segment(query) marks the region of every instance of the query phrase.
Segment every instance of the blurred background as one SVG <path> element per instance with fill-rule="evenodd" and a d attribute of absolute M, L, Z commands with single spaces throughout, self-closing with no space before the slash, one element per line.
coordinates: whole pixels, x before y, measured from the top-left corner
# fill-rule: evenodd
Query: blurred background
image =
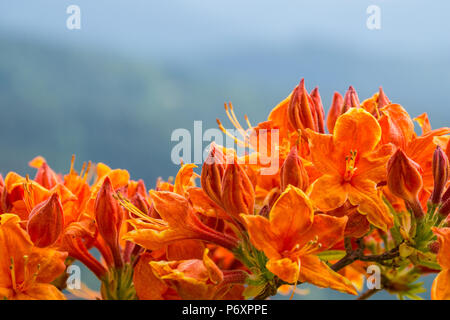
<path fill-rule="evenodd" d="M 203 128 L 216 128 L 215 118 L 225 119 L 223 102 L 232 101 L 240 118 L 247 113 L 253 124 L 265 120 L 270 110 L 290 93 L 303 76 L 309 91 L 318 85 L 327 112 L 334 90 L 344 94 L 349 85 L 354 85 L 361 100 L 373 95 L 382 85 L 391 101 L 404 105 L 413 117 L 427 111 L 433 127 L 448 125 L 450 77 L 450 18 L 450 1 L 380 0 L 318 0 L 314 1 L 270 0 L 218 0 L 214 1 L 196 0 L 147 1 L 142 0 L 16 0 L 0 2 L 0 172 L 35 173 L 26 164 L 37 155 L 43 155 L 55 170 L 67 172 L 72 154 L 76 154 L 78 168 L 85 161 L 103 162 L 114 168 L 127 168 L 134 179 L 143 178 L 151 188 L 158 176 L 166 178 L 176 173 L 178 166 L 171 162 L 170 153 L 174 143 L 169 139 L 173 130 L 179 128 L 193 129 L 193 120 L 203 120 Z M 81 30 L 70 30 L 66 27 L 67 7 L 74 4 L 81 8 Z M 301 286 L 310 290 L 309 296 L 296 295 L 298 299 L 314 298 L 343 299 L 349 297 L 327 290 Z M 370 5 L 377 5 L 381 11 L 381 30 L 369 30 L 366 25 L 369 15 L 366 11 Z M 386 293 L 377 293 L 374 298 L 396 298 Z M 95 287 L 89 274 L 83 280 Z M 424 279 L 429 288 L 432 276 Z M 429 292 L 422 297 L 429 298 Z"/>

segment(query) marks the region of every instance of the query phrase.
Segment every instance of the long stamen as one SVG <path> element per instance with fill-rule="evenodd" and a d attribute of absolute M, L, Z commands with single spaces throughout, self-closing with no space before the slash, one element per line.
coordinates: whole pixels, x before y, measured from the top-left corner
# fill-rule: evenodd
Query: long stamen
<path fill-rule="evenodd" d="M 292 300 L 294 296 L 296 290 L 295 290 L 298 283 L 299 273 L 300 275 L 301 262 L 299 258 L 297 259 L 298 267 L 295 278 L 296 278 L 296 281 L 294 285 L 293 284 L 293 289 L 289 300 Z"/>
<path fill-rule="evenodd" d="M 244 117 L 249 129 L 252 129 L 253 127 L 251 124 L 247 115 L 244 115 Z"/>
<path fill-rule="evenodd" d="M 131 213 L 138 217 L 139 218 L 150 223 L 155 224 L 161 226 L 166 226 L 162 222 L 157 219 L 153 218 L 149 216 L 144 213 L 131 203 L 128 199 L 124 198 L 121 194 L 117 194 L 117 199 L 122 206 Z"/>
<path fill-rule="evenodd" d="M 11 279 L 13 290 L 16 291 L 17 289 L 16 277 L 15 270 L 15 266 L 14 259 L 12 256 L 10 259 L 10 267 Z"/>
<path fill-rule="evenodd" d="M 226 129 L 224 127 L 220 121 L 219 119 L 216 119 L 217 122 L 221 131 L 225 133 L 228 136 L 233 139 L 235 143 L 243 147 L 247 148 L 249 147 L 248 143 L 244 142 L 245 141 L 240 140 L 234 136 Z"/>
<path fill-rule="evenodd" d="M 73 154 L 71 159 L 70 174 L 73 174 L 74 172 L 74 166 L 75 158 L 75 154 Z"/>

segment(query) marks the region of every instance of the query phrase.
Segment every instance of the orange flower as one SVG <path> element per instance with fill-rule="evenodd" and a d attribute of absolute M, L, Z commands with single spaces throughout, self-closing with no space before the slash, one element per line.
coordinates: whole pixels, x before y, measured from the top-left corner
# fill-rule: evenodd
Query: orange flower
<path fill-rule="evenodd" d="M 311 130 L 307 130 L 309 138 L 312 160 L 313 164 L 323 175 L 312 184 L 310 196 L 315 205 L 322 211 L 331 211 L 341 206 L 348 200 L 353 205 L 357 205 L 360 213 L 366 215 L 370 223 L 377 227 L 386 231 L 393 225 L 393 218 L 384 204 L 377 191 L 377 183 L 386 180 L 386 164 L 392 151 L 391 145 L 379 146 L 381 135 L 381 130 L 376 119 L 366 111 L 360 108 L 351 108 L 348 112 L 338 118 L 334 128 L 333 135 L 325 134 L 319 134 Z"/>
<path fill-rule="evenodd" d="M 157 219 L 141 215 L 138 219 L 133 219 L 130 221 L 137 229 L 126 234 L 124 238 L 132 241 L 150 250 L 157 250 L 162 248 L 166 245 L 182 240 L 192 239 L 201 240 L 221 245 L 232 250 L 237 244 L 237 239 L 228 235 L 219 232 L 205 225 L 194 211 L 192 206 L 187 199 L 175 193 L 166 191 L 152 191 L 150 193 L 154 207 L 162 219 Z"/>
<path fill-rule="evenodd" d="M 242 215 L 247 225 L 251 241 L 256 248 L 263 251 L 269 260 L 266 265 L 267 269 L 284 281 L 292 284 L 298 281 L 311 283 L 320 287 L 328 287 L 347 293 L 356 294 L 355 290 L 348 280 L 332 270 L 314 254 L 323 250 L 327 250 L 343 238 L 347 217 L 339 218 L 321 214 L 315 215 L 309 199 L 300 189 L 289 185 L 275 203 L 269 214 L 269 219 L 259 216 Z"/>
<path fill-rule="evenodd" d="M 68 254 L 51 249 L 35 247 L 29 238 L 28 234 L 20 227 L 19 223 L 20 219 L 17 215 L 9 214 L 0 215 L 0 297 L 5 299 L 22 300 L 28 300 L 32 299 L 41 300 L 56 300 L 65 299 L 64 295 L 55 287 L 49 284 L 65 270 L 64 262 Z"/>
<path fill-rule="evenodd" d="M 194 259 L 175 261 L 151 261 L 150 265 L 155 275 L 166 284 L 175 290 L 181 299 L 194 300 L 229 299 L 234 298 L 229 295 L 231 288 L 236 284 L 240 284 L 244 283 L 246 277 L 246 273 L 238 270 L 227 272 L 221 271 L 208 255 L 208 249 L 205 249 L 202 259 Z M 239 293 L 234 299 L 242 297 Z M 242 293 L 243 286 L 239 286 L 241 287 L 240 293 Z"/>
<path fill-rule="evenodd" d="M 221 271 L 208 255 L 208 249 L 205 249 L 201 257 L 175 261 L 159 261 L 154 259 L 151 254 L 147 253 L 143 254 L 135 268 L 134 278 L 134 282 L 137 294 L 141 300 L 183 299 L 196 300 L 225 299 L 242 299 L 243 288 L 242 284 L 247 276 L 246 273 L 239 270 L 229 271 Z"/>
<path fill-rule="evenodd" d="M 437 260 L 439 264 L 442 268 L 442 270 L 436 277 L 433 282 L 431 290 L 431 298 L 434 300 L 450 300 L 450 228 L 437 228 L 433 227 L 432 230 L 437 236 L 439 243 L 439 251 L 437 256 Z"/>

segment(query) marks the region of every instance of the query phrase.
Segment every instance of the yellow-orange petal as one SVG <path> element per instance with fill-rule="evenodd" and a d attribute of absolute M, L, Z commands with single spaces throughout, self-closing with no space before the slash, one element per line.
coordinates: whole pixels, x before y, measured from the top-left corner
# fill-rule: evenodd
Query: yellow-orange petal
<path fill-rule="evenodd" d="M 381 229 L 385 232 L 393 226 L 393 216 L 389 211 L 383 200 L 379 195 L 375 183 L 369 180 L 357 180 L 349 189 L 349 200 L 352 205 L 358 205 L 358 211 L 362 214 L 366 215 L 369 222 L 376 227 Z"/>
<path fill-rule="evenodd" d="M 281 245 L 276 236 L 271 230 L 271 228 L 269 220 L 261 216 L 240 215 L 241 216 L 244 220 L 247 226 L 247 228 L 252 244 L 258 249 L 263 251 L 269 259 L 275 258 L 276 259 L 280 257 L 279 251 L 281 247 Z"/>
<path fill-rule="evenodd" d="M 431 289 L 431 299 L 434 300 L 450 300 L 450 269 L 446 269 L 446 270 L 441 271 L 436 277 L 433 282 Z"/>
<path fill-rule="evenodd" d="M 346 188 L 341 181 L 341 177 L 336 175 L 324 175 L 319 178 L 312 184 L 310 194 L 310 198 L 316 207 L 323 211 L 328 211 L 333 210 L 341 206 L 346 202 L 348 195 Z"/>
<path fill-rule="evenodd" d="M 333 133 L 333 140 L 336 147 L 344 157 L 350 154 L 350 151 L 357 151 L 360 157 L 374 150 L 381 138 L 381 129 L 376 119 L 368 112 L 361 108 L 352 108 L 337 119 Z"/>
<path fill-rule="evenodd" d="M 266 265 L 267 269 L 284 281 L 290 283 L 294 283 L 298 280 L 299 270 L 299 266 L 298 262 L 295 262 L 288 258 L 284 258 L 282 259 L 270 259 Z"/>
<path fill-rule="evenodd" d="M 357 295 L 357 292 L 352 283 L 341 275 L 335 272 L 331 269 L 322 261 L 316 256 L 311 255 L 301 256 L 300 261 L 301 265 L 300 270 L 299 280 L 303 282 L 307 282 L 323 288 L 329 288 L 337 290 L 346 293 Z"/>
<path fill-rule="evenodd" d="M 310 227 L 313 221 L 314 215 L 314 211 L 311 202 L 302 190 L 296 187 L 289 185 L 286 189 L 280 196 L 274 204 L 269 214 L 269 218 L 272 232 L 276 235 L 278 239 L 283 240 L 286 248 L 288 248 L 292 241 L 296 242 L 300 234 L 306 232 Z"/>
<path fill-rule="evenodd" d="M 349 219 L 345 216 L 341 217 L 335 217 L 324 214 L 316 214 L 312 225 L 306 232 L 301 235 L 301 241 L 299 244 L 301 248 L 309 241 L 316 238 L 321 245 L 321 250 L 326 250 L 332 247 L 338 242 L 343 239 L 347 221 Z"/>
<path fill-rule="evenodd" d="M 443 269 L 450 269 L 450 228 L 437 228 L 433 227 L 432 229 L 433 233 L 437 236 L 439 243 L 439 251 L 437 256 L 437 260 L 440 265 Z"/>

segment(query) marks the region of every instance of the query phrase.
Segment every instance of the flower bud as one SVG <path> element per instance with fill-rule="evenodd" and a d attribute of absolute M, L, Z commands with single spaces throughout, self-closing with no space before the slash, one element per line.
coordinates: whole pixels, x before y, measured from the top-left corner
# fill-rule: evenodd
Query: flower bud
<path fill-rule="evenodd" d="M 434 204 L 439 204 L 441 201 L 441 197 L 447 182 L 448 178 L 448 158 L 440 147 L 441 146 L 437 146 L 433 154 L 432 169 L 434 181 L 434 188 L 431 197 L 431 202 Z"/>
<path fill-rule="evenodd" d="M 333 96 L 333 98 L 331 106 L 329 112 L 327 116 L 327 127 L 329 132 L 333 134 L 334 127 L 338 117 L 342 114 L 342 111 L 344 100 L 341 94 L 337 92 L 335 92 Z"/>
<path fill-rule="evenodd" d="M 223 152 L 213 143 L 211 143 L 210 152 L 207 158 L 202 167 L 201 178 L 201 185 L 203 190 L 209 197 L 213 201 L 220 206 L 222 206 L 221 196 L 222 188 L 222 180 L 225 170 L 226 161 Z"/>
<path fill-rule="evenodd" d="M 115 198 L 115 193 L 110 179 L 107 175 L 97 195 L 95 203 L 95 217 L 100 235 L 101 235 L 110 248 L 113 254 L 116 267 L 120 267 L 122 264 L 122 259 L 120 255 L 119 238 L 120 231 L 123 219 L 123 209 Z"/>
<path fill-rule="evenodd" d="M 46 200 L 35 206 L 30 213 L 27 225 L 27 231 L 30 236 L 31 241 L 38 247 L 47 247 L 55 243 L 58 239 L 63 231 L 64 223 L 64 217 L 62 205 L 59 198 L 59 195 L 55 192 Z"/>
<path fill-rule="evenodd" d="M 419 193 L 423 185 L 420 166 L 406 156 L 406 154 L 399 148 L 390 159 L 387 168 L 387 184 L 391 192 L 396 196 L 402 199 L 410 206 L 416 217 L 422 217 L 424 214 L 418 198 Z"/>
<path fill-rule="evenodd" d="M 230 216 L 236 219 L 241 220 L 239 216 L 241 214 L 254 214 L 254 207 L 255 195 L 252 183 L 246 173 L 240 165 L 235 161 L 227 165 L 222 182 L 222 200 L 224 208 Z"/>
<path fill-rule="evenodd" d="M 290 184 L 304 191 L 308 188 L 309 184 L 309 177 L 297 152 L 297 148 L 295 145 L 291 150 L 284 162 L 281 168 L 280 173 L 280 182 L 282 191 L 284 191 L 289 184 Z"/>
<path fill-rule="evenodd" d="M 314 103 L 315 108 L 315 112 L 317 116 L 317 128 L 319 133 L 325 133 L 324 128 L 324 119 L 325 115 L 324 114 L 324 110 L 321 98 L 319 92 L 318 87 L 316 87 L 311 93 L 310 95 Z"/>
<path fill-rule="evenodd" d="M 132 197 L 131 202 L 134 206 L 142 212 L 147 215 L 149 215 L 150 205 L 145 197 L 140 194 L 141 193 L 137 193 Z"/>
<path fill-rule="evenodd" d="M 383 87 L 380 87 L 377 99 L 377 107 L 380 109 L 389 104 L 391 103 L 385 94 L 382 88 Z"/>
<path fill-rule="evenodd" d="M 302 79 L 299 84 L 294 90 L 291 97 L 288 107 L 287 111 L 287 115 L 290 126 L 295 130 L 305 129 L 308 128 L 318 132 L 318 123 L 315 104 L 311 97 L 306 90 L 304 84 L 304 79 Z"/>
<path fill-rule="evenodd" d="M 55 172 L 48 166 L 46 162 L 45 162 L 39 167 L 34 180 L 38 183 L 45 188 L 49 190 L 53 188 L 57 183 L 57 177 Z"/>
<path fill-rule="evenodd" d="M 356 91 L 353 87 L 354 86 L 350 86 L 346 93 L 344 97 L 344 101 L 342 113 L 343 114 L 349 110 L 351 108 L 358 108 L 360 107 L 360 103 L 359 98 Z"/>

